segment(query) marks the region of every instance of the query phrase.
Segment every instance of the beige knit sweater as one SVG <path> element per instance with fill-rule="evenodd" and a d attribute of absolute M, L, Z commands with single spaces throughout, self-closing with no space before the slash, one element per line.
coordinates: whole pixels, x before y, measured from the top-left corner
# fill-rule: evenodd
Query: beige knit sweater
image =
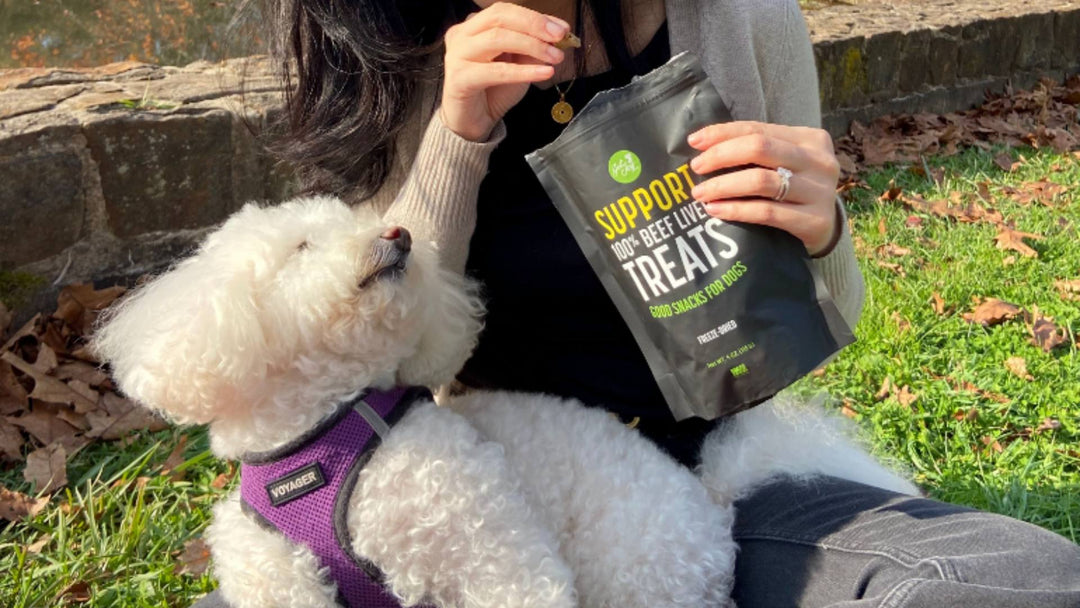
<path fill-rule="evenodd" d="M 695 53 L 736 119 L 815 127 L 820 127 L 820 111 L 816 72 L 808 33 L 796 0 L 665 0 L 672 55 L 685 50 Z M 479 184 L 486 174 L 489 156 L 506 134 L 501 122 L 486 142 L 476 143 L 463 139 L 445 127 L 434 108 L 437 89 L 433 84 L 412 111 L 411 130 L 407 130 L 398 142 L 399 154 L 389 179 L 377 195 L 369 200 L 387 220 L 405 226 L 418 237 L 435 241 L 448 268 L 463 270 L 475 222 Z M 841 239 L 831 254 L 811 262 L 817 266 L 842 315 L 853 329 L 861 313 L 865 289 L 845 220 Z"/>

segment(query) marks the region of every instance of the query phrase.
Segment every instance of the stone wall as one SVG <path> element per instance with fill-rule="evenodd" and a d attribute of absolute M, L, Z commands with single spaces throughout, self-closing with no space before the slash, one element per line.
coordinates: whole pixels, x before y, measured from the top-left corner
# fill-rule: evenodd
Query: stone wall
<path fill-rule="evenodd" d="M 262 127 L 279 107 L 280 91 L 265 59 L 247 58 L 216 65 L 201 62 L 182 68 L 123 63 L 87 70 L 50 68 L 0 71 L 0 272 L 32 273 L 48 285 L 92 279 L 126 280 L 162 265 L 193 245 L 204 232 L 248 200 L 279 200 L 289 194 L 288 172 L 271 164 L 249 127 Z M 891 112 L 948 112 L 978 104 L 986 91 L 1003 88 L 1007 82 L 1026 88 L 1043 76 L 1058 78 L 1080 71 L 1080 1 L 1044 0 L 1031 4 L 1003 0 L 873 0 L 807 12 L 818 65 L 825 127 L 838 136 L 853 119 L 864 121 Z M 46 308 L 55 288 L 46 288 L 22 308 Z"/>
<path fill-rule="evenodd" d="M 807 14 L 819 72 L 824 126 L 835 135 L 843 134 L 852 120 L 866 122 L 883 114 L 927 112 L 944 113 L 968 108 L 981 102 L 986 91 L 1001 91 L 1010 81 L 1015 88 L 1029 88 L 1044 76 L 1059 79 L 1080 70 L 1080 1 L 1046 0 L 1019 3 L 1014 0 L 889 0 L 854 4 L 842 4 L 811 11 Z"/>
<path fill-rule="evenodd" d="M 122 63 L 91 69 L 27 69 L 0 71 L 0 270 L 18 269 L 52 281 L 108 276 L 133 276 L 156 266 L 192 244 L 203 232 L 249 200 L 278 200 L 288 192 L 286 172 L 272 165 L 253 133 L 279 105 L 276 82 L 263 59 L 240 59 L 221 65 L 200 63 L 181 68 Z"/>

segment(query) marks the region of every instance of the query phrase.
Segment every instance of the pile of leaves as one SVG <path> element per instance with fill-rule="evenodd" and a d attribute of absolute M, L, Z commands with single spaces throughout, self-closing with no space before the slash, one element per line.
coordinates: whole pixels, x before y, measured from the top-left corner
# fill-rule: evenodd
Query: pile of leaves
<path fill-rule="evenodd" d="M 37 495 L 46 496 L 67 485 L 67 461 L 74 454 L 92 442 L 121 440 L 137 430 L 163 430 L 167 425 L 162 419 L 118 394 L 112 380 L 87 349 L 87 336 L 99 314 L 126 290 L 120 286 L 97 291 L 90 285 L 70 285 L 60 292 L 56 311 L 49 315 L 38 314 L 7 338 L 0 350 L 0 460 L 6 468 L 19 467 Z M 0 519 L 14 521 L 38 512 L 49 502 L 44 498 L 34 498 L 0 486 Z M 0 304 L 0 336 L 5 335 L 12 317 Z"/>
<path fill-rule="evenodd" d="M 1032 91 L 1015 91 L 1010 87 L 1000 94 L 988 94 L 985 104 L 972 110 L 941 115 L 927 113 L 891 115 L 876 119 L 868 125 L 853 123 L 848 134 L 836 142 L 837 155 L 849 183 L 862 170 L 892 162 L 918 162 L 927 155 L 947 156 L 956 154 L 965 147 L 975 147 L 988 150 L 995 144 L 1004 144 L 1011 147 L 1028 146 L 1036 148 L 1048 147 L 1060 153 L 1080 148 L 1080 120 L 1077 107 L 1080 102 L 1080 75 L 1073 75 L 1061 84 L 1046 78 Z"/>

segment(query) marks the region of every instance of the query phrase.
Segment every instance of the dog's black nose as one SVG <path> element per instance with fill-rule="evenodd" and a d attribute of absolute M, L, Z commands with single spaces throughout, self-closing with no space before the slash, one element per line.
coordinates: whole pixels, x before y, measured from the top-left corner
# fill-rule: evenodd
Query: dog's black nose
<path fill-rule="evenodd" d="M 386 230 L 380 235 L 382 239 L 392 241 L 395 247 L 404 252 L 410 251 L 411 247 L 411 235 L 407 229 L 399 226 L 394 226 Z"/>

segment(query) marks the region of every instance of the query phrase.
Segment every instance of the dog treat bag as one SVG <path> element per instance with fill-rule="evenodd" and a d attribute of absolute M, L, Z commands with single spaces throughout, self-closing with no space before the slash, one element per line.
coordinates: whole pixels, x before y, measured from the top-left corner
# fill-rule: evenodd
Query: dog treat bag
<path fill-rule="evenodd" d="M 597 94 L 554 142 L 526 157 L 634 335 L 676 420 L 694 416 L 711 419 L 754 406 L 800 378 L 854 339 L 812 266 L 802 242 L 784 231 L 763 226 L 725 222 L 708 216 L 702 204 L 689 195 L 694 184 L 704 179 L 690 171 L 688 161 L 698 153 L 685 142 L 688 134 L 706 125 L 732 120 L 729 113 L 694 57 L 686 52 L 626 86 Z"/>

